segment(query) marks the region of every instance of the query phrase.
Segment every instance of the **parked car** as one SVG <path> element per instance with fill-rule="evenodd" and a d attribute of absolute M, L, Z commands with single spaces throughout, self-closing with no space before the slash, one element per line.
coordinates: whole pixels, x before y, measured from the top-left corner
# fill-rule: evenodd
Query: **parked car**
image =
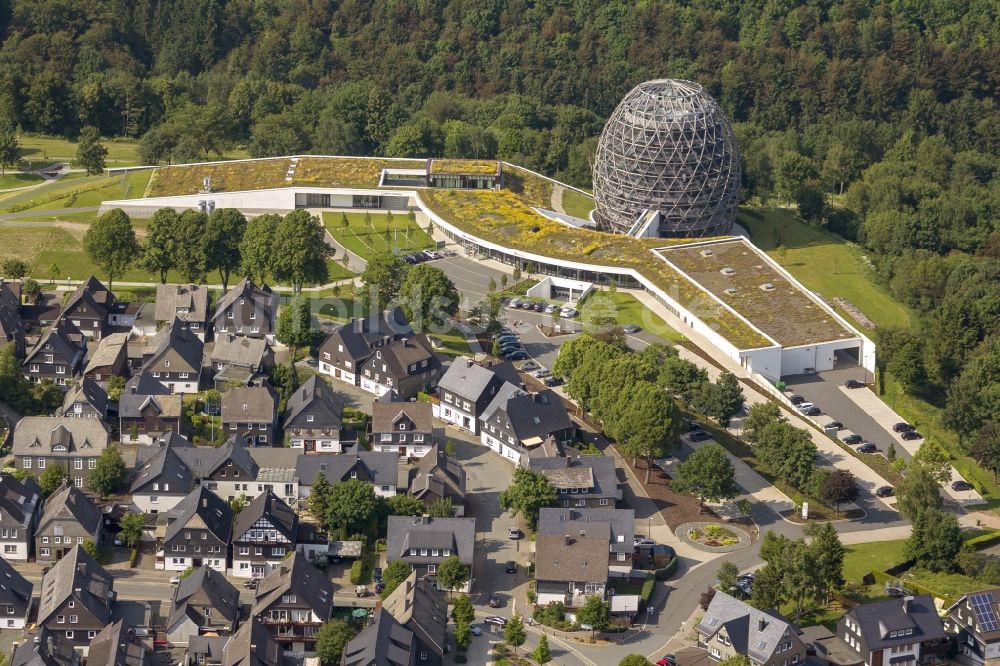
<path fill-rule="evenodd" d="M 541 366 L 538 370 L 533 373 L 533 376 L 539 379 L 542 379 L 551 375 L 551 371 L 548 369 Z"/>
<path fill-rule="evenodd" d="M 636 537 L 634 540 L 634 547 L 650 547 L 656 545 L 655 541 L 649 538 L 643 537 Z"/>
<path fill-rule="evenodd" d="M 579 313 L 575 308 L 570 307 L 568 308 L 563 308 L 560 312 L 560 316 L 564 318 L 572 318 L 576 317 Z"/>
<path fill-rule="evenodd" d="M 882 486 L 876 489 L 875 494 L 877 497 L 884 498 L 893 496 L 894 491 L 893 487 L 885 485 L 887 486 Z"/>
<path fill-rule="evenodd" d="M 623 327 L 623 332 L 627 334 L 634 334 L 641 331 L 641 327 L 634 324 L 630 324 Z"/>
<path fill-rule="evenodd" d="M 178 585 L 181 580 L 181 576 L 177 575 L 176 575 L 169 577 L 169 583 L 172 585 Z"/>
<path fill-rule="evenodd" d="M 506 573 L 511 574 L 517 574 L 517 565 L 515 561 L 507 561 L 505 568 Z"/>
<path fill-rule="evenodd" d="M 974 489 L 967 481 L 960 479 L 952 482 L 951 487 L 954 491 L 968 491 Z"/>
<path fill-rule="evenodd" d="M 676 657 L 672 654 L 666 654 L 656 662 L 655 666 L 677 666 Z"/>
<path fill-rule="evenodd" d="M 901 439 L 909 441 L 922 439 L 923 435 L 919 432 L 915 430 L 911 430 L 901 434 Z"/>
<path fill-rule="evenodd" d="M 800 395 L 795 394 L 788 396 L 788 400 L 794 405 L 798 406 L 805 402 L 805 398 Z"/>
<path fill-rule="evenodd" d="M 522 532 L 517 528 L 508 528 L 507 534 L 509 539 L 516 540 L 522 538 Z"/>
<path fill-rule="evenodd" d="M 842 441 L 846 444 L 859 444 L 863 441 L 863 437 L 861 435 L 854 433 L 843 436 Z"/>
<path fill-rule="evenodd" d="M 853 379 L 848 379 L 845 383 L 845 387 L 849 389 L 855 389 L 864 388 L 865 384 L 863 382 Z"/>
<path fill-rule="evenodd" d="M 858 445 L 856 449 L 859 453 L 872 454 L 876 453 L 878 451 L 877 447 L 874 443 L 870 442 L 863 442 L 862 444 Z"/>
<path fill-rule="evenodd" d="M 494 625 L 502 628 L 507 624 L 508 619 L 501 616 L 490 616 L 484 619 L 485 623 Z"/>
<path fill-rule="evenodd" d="M 892 430 L 897 433 L 902 433 L 914 430 L 914 426 L 904 422 L 895 423 L 892 427 Z"/>
<path fill-rule="evenodd" d="M 797 409 L 801 412 L 815 406 L 813 402 L 802 402 L 796 405 Z"/>
<path fill-rule="evenodd" d="M 844 427 L 842 422 L 838 421 L 831 421 L 824 426 L 825 427 L 835 427 L 839 430 L 843 429 Z"/>
<path fill-rule="evenodd" d="M 549 304 L 545 306 L 544 311 L 545 314 L 552 314 L 556 312 L 557 308 L 557 306 L 553 304 Z"/>
<path fill-rule="evenodd" d="M 492 608 L 497 608 L 501 607 L 502 603 L 501 597 L 498 593 L 490 594 L 488 601 L 488 606 Z"/>
<path fill-rule="evenodd" d="M 376 594 L 381 594 L 384 589 L 386 585 L 383 580 L 378 580 L 374 582 L 374 590 Z"/>
<path fill-rule="evenodd" d="M 522 307 L 522 301 L 518 298 L 512 298 L 508 305 L 509 307 L 517 309 Z"/>
<path fill-rule="evenodd" d="M 537 369 L 541 367 L 539 364 L 532 360 L 530 360 L 520 366 L 520 370 L 526 372 L 532 371 Z"/>
<path fill-rule="evenodd" d="M 495 340 L 502 345 L 512 343 L 518 343 L 519 339 L 517 335 L 511 333 L 509 334 L 505 333 L 496 337 Z"/>
<path fill-rule="evenodd" d="M 523 360 L 527 358 L 527 353 L 522 349 L 503 354 L 504 358 L 509 361 L 514 361 Z"/>
<path fill-rule="evenodd" d="M 704 430 L 695 430 L 688 433 L 688 437 L 691 441 L 695 442 L 706 441 L 712 439 L 712 435 Z"/>
<path fill-rule="evenodd" d="M 477 625 L 474 625 L 470 627 L 470 632 L 471 632 L 473 636 L 478 636 L 482 635 L 482 628 Z"/>
<path fill-rule="evenodd" d="M 545 378 L 544 383 L 547 387 L 554 387 L 563 384 L 563 379 L 559 377 L 550 376 Z"/>
<path fill-rule="evenodd" d="M 376 582 L 382 580 L 383 576 L 383 571 L 381 567 L 376 567 L 373 574 L 373 578 Z"/>
<path fill-rule="evenodd" d="M 803 415 L 812 417 L 821 415 L 822 413 L 821 409 L 814 405 L 807 408 L 800 410 Z"/>
<path fill-rule="evenodd" d="M 520 351 L 524 352 L 524 347 L 519 343 L 508 343 L 500 345 L 500 350 L 501 354 L 507 354 L 513 352 Z"/>

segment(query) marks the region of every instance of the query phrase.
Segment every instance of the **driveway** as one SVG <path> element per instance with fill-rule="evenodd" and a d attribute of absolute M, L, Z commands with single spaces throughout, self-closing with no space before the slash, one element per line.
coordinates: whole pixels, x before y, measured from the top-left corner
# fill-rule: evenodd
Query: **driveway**
<path fill-rule="evenodd" d="M 466 309 L 471 308 L 486 296 L 491 277 L 499 288 L 501 277 L 504 273 L 499 270 L 460 255 L 456 255 L 429 262 L 432 265 L 444 271 L 462 296 L 462 307 Z M 512 280 L 508 274 L 508 281 Z"/>

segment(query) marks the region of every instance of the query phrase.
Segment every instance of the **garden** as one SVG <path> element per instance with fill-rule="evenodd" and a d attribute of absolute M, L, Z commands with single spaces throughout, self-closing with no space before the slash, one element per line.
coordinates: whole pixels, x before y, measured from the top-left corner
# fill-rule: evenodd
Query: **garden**
<path fill-rule="evenodd" d="M 388 212 L 384 213 L 328 212 L 323 214 L 323 222 L 328 231 L 338 243 L 359 257 L 366 260 L 373 254 L 388 251 L 398 251 L 404 254 L 416 251 L 435 248 L 436 244 L 425 229 L 420 228 L 412 215 Z"/>
<path fill-rule="evenodd" d="M 692 528 L 688 530 L 687 535 L 690 540 L 697 542 L 709 547 L 723 547 L 737 545 L 740 541 L 739 536 L 732 530 L 717 524 L 710 524 L 703 527 Z"/>

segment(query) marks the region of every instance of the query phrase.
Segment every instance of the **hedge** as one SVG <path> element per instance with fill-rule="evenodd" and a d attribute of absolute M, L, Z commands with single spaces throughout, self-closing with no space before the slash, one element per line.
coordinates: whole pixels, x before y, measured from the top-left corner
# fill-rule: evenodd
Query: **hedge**
<path fill-rule="evenodd" d="M 643 584 L 640 595 L 643 602 L 648 603 L 652 594 L 656 580 L 656 576 L 652 574 L 647 574 L 647 578 Z"/>
<path fill-rule="evenodd" d="M 982 549 L 994 544 L 1000 542 L 1000 529 L 989 533 L 982 534 L 967 540 L 965 543 L 977 549 Z"/>
<path fill-rule="evenodd" d="M 669 579 L 676 571 L 678 564 L 678 559 L 675 555 L 668 564 L 664 567 L 655 571 L 655 579 L 661 581 Z"/>
<path fill-rule="evenodd" d="M 361 584 L 365 577 L 365 570 L 364 561 L 361 559 L 357 559 L 352 563 L 350 571 L 350 582 L 355 585 Z"/>

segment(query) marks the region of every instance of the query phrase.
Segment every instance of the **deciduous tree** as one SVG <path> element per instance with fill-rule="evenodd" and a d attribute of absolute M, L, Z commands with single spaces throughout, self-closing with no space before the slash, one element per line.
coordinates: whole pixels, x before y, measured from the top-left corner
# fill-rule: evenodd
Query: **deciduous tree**
<path fill-rule="evenodd" d="M 380 593 L 383 600 L 390 594 L 403 582 L 409 577 L 413 570 L 410 564 L 403 560 L 392 560 L 384 569 L 383 574 L 384 590 Z"/>
<path fill-rule="evenodd" d="M 420 500 L 411 495 L 402 494 L 388 497 L 385 502 L 387 510 L 389 515 L 414 516 L 419 516 L 426 512 L 427 508 Z"/>
<path fill-rule="evenodd" d="M 6 168 L 15 166 L 20 161 L 20 149 L 18 141 L 16 129 L 13 124 L 8 121 L 0 124 L 0 177 L 5 176 L 5 172 Z"/>
<path fill-rule="evenodd" d="M 281 309 L 276 326 L 276 336 L 279 341 L 293 348 L 307 346 L 312 342 L 314 330 L 312 326 L 312 320 L 309 301 L 300 293 L 296 293 L 288 304 Z"/>
<path fill-rule="evenodd" d="M 27 275 L 29 268 L 26 262 L 20 259 L 11 258 L 3 261 L 2 268 L 4 277 L 10 279 L 21 280 Z"/>
<path fill-rule="evenodd" d="M 906 471 L 904 478 L 896 485 L 894 492 L 897 499 L 896 507 L 902 517 L 913 522 L 923 509 L 940 509 L 943 505 L 943 500 L 940 493 L 940 484 L 934 478 L 931 472 L 921 465 L 910 465 Z"/>
<path fill-rule="evenodd" d="M 514 472 L 513 479 L 509 487 L 501 492 L 499 496 L 500 507 L 515 516 L 522 515 L 534 529 L 537 522 L 540 509 L 553 504 L 556 500 L 557 494 L 555 489 L 543 474 L 519 466 Z"/>
<path fill-rule="evenodd" d="M 618 666 L 650 666 L 650 662 L 643 656 L 638 654 L 629 654 L 620 660 Z"/>
<path fill-rule="evenodd" d="M 271 269 L 276 280 L 291 283 L 296 294 L 306 284 L 321 284 L 326 282 L 329 276 L 327 259 L 332 257 L 332 249 L 325 243 L 325 230 L 317 218 L 304 209 L 297 209 L 287 214 L 277 226 L 273 241 Z"/>
<path fill-rule="evenodd" d="M 111 496 L 125 480 L 126 469 L 120 452 L 116 446 L 110 446 L 102 451 L 95 464 L 95 468 L 91 472 L 88 481 L 89 488 L 103 498 Z"/>
<path fill-rule="evenodd" d="M 609 627 L 611 617 L 609 604 L 599 595 L 594 595 L 588 596 L 582 607 L 577 610 L 577 623 L 590 625 L 592 633 L 605 631 Z"/>
<path fill-rule="evenodd" d="M 517 648 L 524 644 L 526 640 L 526 631 L 523 622 L 519 616 L 515 614 L 507 623 L 504 627 L 504 638 L 505 642 L 514 648 L 514 653 L 517 654 Z"/>
<path fill-rule="evenodd" d="M 274 252 L 274 239 L 281 217 L 275 214 L 263 214 L 248 221 L 238 249 L 241 257 L 241 269 L 244 275 L 261 284 L 265 284 L 272 275 L 272 260 Z"/>
<path fill-rule="evenodd" d="M 147 229 L 147 233 L 137 265 L 144 270 L 158 275 L 161 283 L 166 284 L 168 272 L 173 268 L 176 255 L 175 238 L 179 216 L 174 208 L 161 208 L 154 213 Z"/>
<path fill-rule="evenodd" d="M 447 590 L 452 591 L 462 588 L 465 584 L 469 582 L 470 574 L 469 567 L 461 563 L 457 556 L 453 555 L 442 560 L 438 566 L 436 575 L 439 584 Z"/>
<path fill-rule="evenodd" d="M 82 129 L 79 136 L 76 154 L 75 164 L 85 169 L 88 175 L 97 175 L 102 173 L 105 167 L 105 161 L 108 151 L 101 141 L 98 129 L 92 126 L 87 126 Z"/>
<path fill-rule="evenodd" d="M 535 662 L 543 666 L 551 661 L 552 657 L 548 642 L 547 635 L 543 633 L 539 638 L 538 644 L 532 653 L 532 657 Z"/>
<path fill-rule="evenodd" d="M 940 572 L 953 570 L 962 542 L 959 524 L 955 515 L 939 509 L 925 508 L 917 514 L 914 520 L 911 535 L 906 544 L 906 556 L 915 560 L 918 565 L 933 572 Z"/>
<path fill-rule="evenodd" d="M 322 666 L 340 666 L 344 649 L 349 641 L 354 637 L 355 632 L 351 625 L 341 619 L 331 619 L 322 626 L 317 633 L 315 647 L 317 655 L 320 659 Z"/>
<path fill-rule="evenodd" d="M 56 465 L 47 466 L 38 479 L 38 483 L 44 497 L 48 497 L 58 490 L 67 479 L 67 475 L 65 470 L 62 466 Z"/>
<path fill-rule="evenodd" d="M 368 306 L 380 310 L 385 309 L 400 291 L 407 271 L 407 265 L 393 253 L 381 252 L 370 256 L 360 278 L 364 284 Z"/>
<path fill-rule="evenodd" d="M 227 291 L 230 274 L 234 271 L 238 271 L 241 264 L 240 246 L 247 227 L 247 220 L 240 211 L 234 208 L 215 209 L 208 218 L 205 231 L 207 269 L 218 271 L 223 287 L 223 291 Z"/>
<path fill-rule="evenodd" d="M 139 542 L 145 525 L 146 516 L 142 513 L 127 513 L 119 519 L 119 537 L 126 546 L 133 549 Z"/>
<path fill-rule="evenodd" d="M 182 278 L 188 282 L 196 284 L 204 283 L 208 269 L 207 249 L 204 235 L 207 222 L 207 215 L 197 210 L 187 210 L 180 214 L 175 224 L 175 229 L 172 261 L 175 268 Z"/>
<path fill-rule="evenodd" d="M 683 462 L 677 467 L 677 475 L 672 485 L 675 491 L 693 495 L 699 499 L 700 506 L 706 501 L 717 502 L 723 499 L 731 499 L 739 495 L 740 489 L 735 479 L 733 466 L 725 450 L 717 444 L 711 444 L 697 449 Z"/>
<path fill-rule="evenodd" d="M 127 214 L 120 209 L 112 209 L 102 215 L 90 226 L 83 239 L 83 246 L 88 258 L 102 270 L 108 279 L 108 289 L 112 289 L 113 281 L 122 276 L 138 255 L 140 250 L 131 222 Z"/>
<path fill-rule="evenodd" d="M 399 290 L 399 302 L 410 323 L 417 330 L 422 332 L 439 331 L 443 332 L 450 328 L 450 320 L 458 311 L 460 299 L 457 289 L 444 271 L 430 264 L 421 264 L 407 269 Z"/>
<path fill-rule="evenodd" d="M 350 533 L 362 531 L 374 515 L 376 507 L 376 498 L 372 484 L 363 481 L 359 479 L 348 479 L 350 480 L 335 483 L 331 485 L 326 513 L 328 526 L 340 526 L 344 531 Z"/>
<path fill-rule="evenodd" d="M 970 455 L 985 469 L 993 473 L 995 483 L 1000 473 L 1000 425 L 993 423 L 987 423 L 980 430 L 970 450 Z"/>
<path fill-rule="evenodd" d="M 454 517 L 455 513 L 455 509 L 450 498 L 437 498 L 427 509 L 428 514 L 432 517 Z"/>
<path fill-rule="evenodd" d="M 853 502 L 857 497 L 859 489 L 856 479 L 850 471 L 840 469 L 836 469 L 825 478 L 820 489 L 821 499 L 826 502 L 835 504 L 836 509 L 839 513 L 839 508 L 842 503 Z"/>
<path fill-rule="evenodd" d="M 843 566 L 845 551 L 838 534 L 831 522 L 827 522 L 821 524 L 815 523 L 809 524 L 806 528 L 806 535 L 810 538 L 809 549 L 811 566 L 814 567 L 817 577 L 823 583 L 824 600 L 829 599 L 829 595 L 843 586 Z"/>

